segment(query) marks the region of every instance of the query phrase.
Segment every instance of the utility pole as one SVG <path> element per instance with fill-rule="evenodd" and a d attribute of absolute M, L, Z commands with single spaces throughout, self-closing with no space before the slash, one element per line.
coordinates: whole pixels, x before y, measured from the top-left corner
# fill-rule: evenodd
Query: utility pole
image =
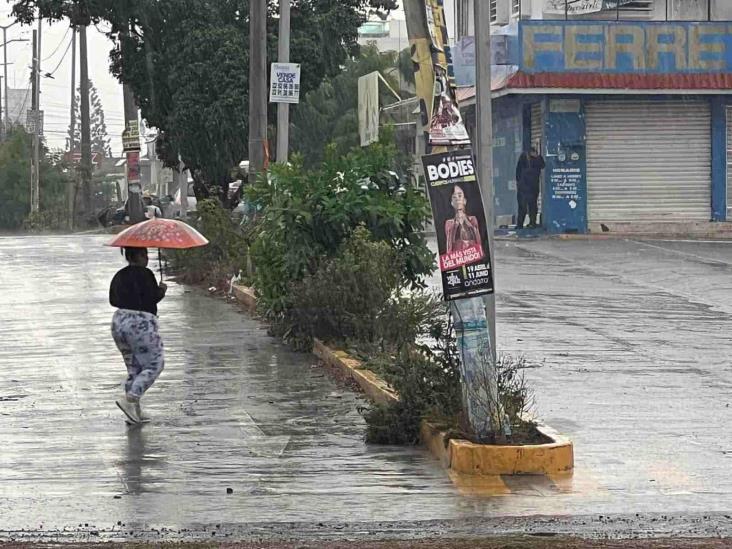
<path fill-rule="evenodd" d="M 71 81 L 70 117 L 69 132 L 69 153 L 73 162 L 76 149 L 75 130 L 76 132 L 76 40 L 77 32 L 76 27 L 72 26 L 72 38 Z M 69 185 L 67 197 L 68 217 L 68 230 L 72 231 L 74 227 L 74 222 L 76 211 L 76 192 L 78 180 L 78 174 L 74 169 L 74 176 Z"/>
<path fill-rule="evenodd" d="M 488 231 L 488 244 L 491 264 L 495 273 L 494 236 L 494 207 L 492 107 L 490 33 L 490 8 L 488 2 L 474 1 L 476 64 L 476 111 L 475 150 L 477 175 L 480 186 Z M 496 363 L 496 322 L 495 293 L 484 295 L 484 301 L 491 346 L 492 362 Z"/>
<path fill-rule="evenodd" d="M 279 0 L 280 12 L 279 27 L 278 50 L 278 63 L 289 63 L 290 57 L 290 0 Z M 277 130 L 277 163 L 287 163 L 289 151 L 289 103 L 278 103 Z"/>
<path fill-rule="evenodd" d="M 38 25 L 38 30 L 33 30 L 33 67 L 32 86 L 33 90 L 32 107 L 33 133 L 33 155 L 31 169 L 31 213 L 35 213 L 39 211 L 39 197 L 40 153 L 40 134 L 41 130 L 40 125 L 40 75 L 41 53 L 41 36 L 42 20 L 39 16 Z"/>
<path fill-rule="evenodd" d="M 457 330 L 464 404 L 471 426 L 481 440 L 493 437 L 498 441 L 502 440 L 508 429 L 503 420 L 497 389 L 495 334 L 495 300 L 492 294 L 485 297 L 477 296 L 450 301 L 450 312 Z M 433 108 L 437 66 L 447 71 L 450 60 L 444 47 L 439 47 L 448 42 L 448 37 L 438 28 L 430 28 L 426 10 L 434 10 L 429 19 L 438 22 L 437 10 L 443 8 L 443 1 L 403 0 L 411 49 L 412 60 L 418 69 L 415 73 L 416 91 L 421 107 L 421 126 L 425 153 L 447 152 L 456 146 L 432 148 L 429 142 L 429 132 Z M 479 68 L 476 93 L 479 106 L 476 123 L 479 136 L 477 146 L 477 172 L 485 213 L 491 262 L 493 258 L 493 199 L 491 161 L 492 147 L 490 69 L 490 36 L 485 33 L 490 25 L 490 2 L 486 0 L 474 0 L 477 64 Z"/>
<path fill-rule="evenodd" d="M 79 27 L 80 84 L 81 150 L 80 172 L 82 193 L 83 214 L 86 219 L 92 212 L 92 197 L 91 180 L 92 176 L 91 153 L 90 105 L 89 98 L 88 58 L 87 37 L 87 28 L 84 24 Z"/>
<path fill-rule="evenodd" d="M 3 42 L 4 64 L 3 71 L 4 95 L 4 127 L 7 132 L 9 129 L 9 120 L 10 118 L 8 108 L 9 104 L 8 97 L 8 83 L 7 68 L 8 64 L 7 57 L 7 31 L 14 23 L 10 25 L 2 27 L 3 37 Z"/>
<path fill-rule="evenodd" d="M 140 145 L 138 112 L 133 93 L 129 85 L 123 84 L 123 93 L 125 124 L 125 131 L 123 135 L 123 142 L 125 151 L 127 167 L 127 207 L 129 219 L 132 224 L 140 222 L 145 219 L 141 194 L 142 192 L 140 174 Z"/>
<path fill-rule="evenodd" d="M 266 28 L 267 0 L 250 0 L 250 59 L 249 82 L 249 180 L 250 184 L 255 183 L 257 175 L 263 171 L 265 162 L 265 154 L 267 138 L 267 80 L 266 53 Z"/>
<path fill-rule="evenodd" d="M 186 173 L 185 166 L 179 156 L 179 162 L 177 171 L 175 173 L 177 178 L 179 189 L 179 194 L 181 202 L 180 207 L 180 218 L 185 220 L 187 216 L 188 198 L 188 178 Z"/>

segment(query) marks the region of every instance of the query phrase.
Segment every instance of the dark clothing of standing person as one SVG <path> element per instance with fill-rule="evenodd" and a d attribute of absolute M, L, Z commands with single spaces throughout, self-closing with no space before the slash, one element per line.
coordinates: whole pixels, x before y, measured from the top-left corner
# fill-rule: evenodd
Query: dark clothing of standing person
<path fill-rule="evenodd" d="M 520 157 L 516 169 L 517 195 L 518 206 L 517 229 L 523 228 L 526 215 L 529 214 L 529 227 L 534 229 L 537 225 L 538 205 L 538 198 L 540 190 L 540 183 L 541 173 L 545 166 L 545 162 L 542 156 L 538 154 L 535 148 L 532 148 L 530 153 L 523 153 Z"/>

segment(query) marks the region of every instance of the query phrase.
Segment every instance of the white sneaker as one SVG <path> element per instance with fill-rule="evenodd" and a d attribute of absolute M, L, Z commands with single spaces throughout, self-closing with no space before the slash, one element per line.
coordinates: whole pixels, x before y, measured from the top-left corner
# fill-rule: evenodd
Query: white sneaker
<path fill-rule="evenodd" d="M 142 422 L 142 421 L 138 413 L 137 408 L 139 405 L 139 401 L 132 401 L 128 399 L 119 399 L 115 401 L 122 412 L 126 415 L 130 422 L 134 424 L 138 424 Z"/>
<path fill-rule="evenodd" d="M 140 402 L 139 398 L 138 400 L 137 400 L 133 402 L 133 406 L 137 415 L 139 419 L 140 423 L 145 423 L 150 422 L 150 417 L 144 415 L 141 409 Z"/>

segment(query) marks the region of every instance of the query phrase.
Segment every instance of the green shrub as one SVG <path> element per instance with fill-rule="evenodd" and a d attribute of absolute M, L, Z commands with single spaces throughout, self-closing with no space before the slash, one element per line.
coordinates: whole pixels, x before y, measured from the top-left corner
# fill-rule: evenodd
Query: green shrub
<path fill-rule="evenodd" d="M 462 406 L 462 397 L 457 348 L 443 307 L 443 315 L 434 318 L 429 329 L 432 340 L 430 345 L 403 345 L 397 354 L 384 354 L 368 362 L 368 367 L 375 371 L 395 389 L 400 398 L 398 403 L 388 406 L 374 406 L 365 410 L 364 415 L 367 425 L 366 440 L 373 443 L 386 444 L 414 444 L 418 442 L 421 421 L 429 417 L 450 425 L 458 424 Z"/>
<path fill-rule="evenodd" d="M 189 283 L 201 283 L 218 284 L 241 271 L 246 272 L 248 249 L 246 232 L 231 220 L 229 211 L 221 206 L 216 199 L 201 200 L 197 205 L 198 219 L 190 221 L 209 241 L 208 245 L 203 247 L 169 252 L 175 271 L 182 280 Z"/>
<path fill-rule="evenodd" d="M 373 344 L 383 337 L 382 323 L 384 314 L 388 311 L 390 301 L 400 283 L 401 263 L 398 255 L 387 243 L 371 241 L 369 231 L 362 227 L 356 230 L 351 238 L 346 241 L 337 255 L 322 262 L 315 273 L 291 284 L 288 290 L 291 305 L 284 316 L 287 327 L 292 333 L 304 337 L 304 347 L 310 346 L 313 337 L 330 342 L 342 342 L 352 340 Z"/>
<path fill-rule="evenodd" d="M 432 272 L 434 264 L 433 255 L 428 248 L 422 232 L 429 215 L 429 208 L 425 196 L 417 188 L 401 181 L 392 171 L 396 157 L 396 148 L 391 144 L 377 143 L 365 149 L 358 149 L 345 157 L 337 158 L 331 153 L 319 169 L 305 170 L 302 158 L 294 157 L 290 165 L 274 165 L 269 177 L 261 177 L 256 184 L 246 190 L 248 199 L 260 212 L 251 252 L 256 271 L 254 279 L 261 310 L 269 318 L 281 318 L 292 305 L 289 293 L 294 283 L 316 273 L 323 261 L 333 257 L 341 251 L 344 243 L 358 227 L 365 227 L 374 241 L 386 243 L 398 256 L 401 267 L 400 280 L 406 284 L 419 287 L 424 276 Z"/>

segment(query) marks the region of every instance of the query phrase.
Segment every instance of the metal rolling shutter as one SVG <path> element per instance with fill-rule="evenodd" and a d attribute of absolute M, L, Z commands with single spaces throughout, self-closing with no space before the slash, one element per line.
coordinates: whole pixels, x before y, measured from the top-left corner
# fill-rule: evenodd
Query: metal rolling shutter
<path fill-rule="evenodd" d="M 727 165 L 727 220 L 732 222 L 732 107 L 727 107 L 726 113 L 727 133 L 726 157 Z"/>
<path fill-rule="evenodd" d="M 586 109 L 588 208 L 589 222 L 620 221 L 709 220 L 711 211 L 711 116 L 709 103 L 703 101 L 605 101 L 587 103 Z"/>

